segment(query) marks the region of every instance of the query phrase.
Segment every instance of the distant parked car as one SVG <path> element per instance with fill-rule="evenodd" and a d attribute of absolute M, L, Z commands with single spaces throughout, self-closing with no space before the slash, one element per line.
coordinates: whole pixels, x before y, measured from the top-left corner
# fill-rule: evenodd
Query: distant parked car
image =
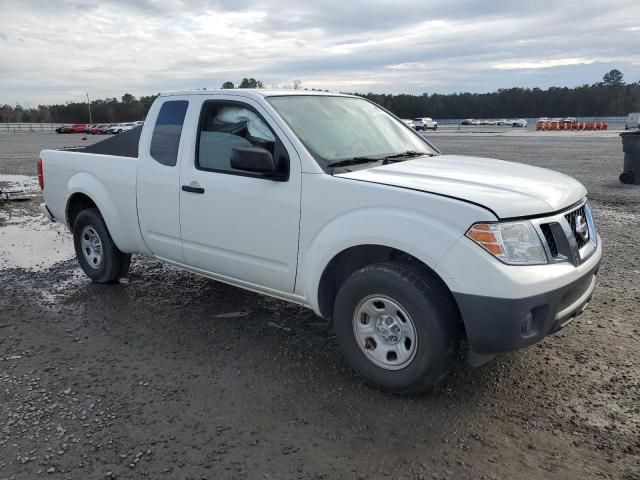
<path fill-rule="evenodd" d="M 496 125 L 500 126 L 505 125 L 512 125 L 512 121 L 506 119 L 496 120 Z"/>
<path fill-rule="evenodd" d="M 550 122 L 550 118 L 548 117 L 541 117 L 538 119 L 538 123 L 543 122 L 541 123 L 545 123 Z"/>
<path fill-rule="evenodd" d="M 520 127 L 522 128 L 527 127 L 528 123 L 526 119 L 516 119 L 518 120 L 513 120 L 512 125 L 512 127 Z"/>
<path fill-rule="evenodd" d="M 85 132 L 90 125 L 86 124 L 75 124 L 71 125 L 67 125 L 56 128 L 56 133 L 66 134 L 71 133 L 85 133 Z"/>
<path fill-rule="evenodd" d="M 112 128 L 112 133 L 118 134 L 121 133 L 128 131 L 138 126 L 140 126 L 133 122 L 129 122 L 131 123 L 121 123 L 116 126 Z"/>
<path fill-rule="evenodd" d="M 566 117 L 561 120 L 561 121 L 566 122 L 573 123 L 577 122 L 577 118 L 575 117 Z"/>
<path fill-rule="evenodd" d="M 402 119 L 402 122 L 406 124 L 408 126 L 413 129 L 415 129 L 415 124 L 413 120 L 409 119 Z"/>
<path fill-rule="evenodd" d="M 99 133 L 102 134 L 110 134 L 113 127 L 117 125 L 118 124 L 105 124 L 100 128 Z"/>
<path fill-rule="evenodd" d="M 91 134 L 96 135 L 94 134 L 99 134 L 102 128 L 106 126 L 106 124 L 91 124 L 85 131 L 85 133 Z"/>
<path fill-rule="evenodd" d="M 88 129 L 87 133 L 94 134 L 92 135 L 100 134 L 102 129 L 107 125 L 105 124 L 97 124 L 93 126 L 92 126 Z"/>
<path fill-rule="evenodd" d="M 435 131 L 438 127 L 438 124 L 432 118 L 428 117 L 423 117 L 419 118 L 412 119 L 416 130 L 424 130 L 431 129 Z"/>
<path fill-rule="evenodd" d="M 84 133 L 88 129 L 90 125 L 88 124 L 74 124 L 66 127 L 65 126 L 64 131 L 59 132 L 62 133 Z"/>

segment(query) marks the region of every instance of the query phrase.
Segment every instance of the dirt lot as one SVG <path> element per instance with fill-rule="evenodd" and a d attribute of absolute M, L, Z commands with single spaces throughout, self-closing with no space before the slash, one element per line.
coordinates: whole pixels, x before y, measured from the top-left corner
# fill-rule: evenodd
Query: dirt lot
<path fill-rule="evenodd" d="M 481 479 L 640 479 L 640 258 L 637 239 L 640 232 L 640 187 L 626 187 L 617 182 L 622 161 L 620 140 L 611 134 L 576 135 L 493 133 L 476 134 L 444 129 L 429 136 L 442 151 L 495 157 L 543 166 L 573 175 L 588 187 L 606 252 L 592 306 L 573 325 L 529 349 L 506 355 L 479 369 L 469 369 L 461 360 L 452 375 L 433 392 L 410 398 L 387 395 L 363 386 L 344 365 L 330 327 L 307 310 L 185 273 L 152 260 L 136 257 L 127 280 L 114 286 L 93 285 L 77 268 L 68 233 L 36 215 L 37 193 L 26 202 L 0 203 L 0 479 L 66 478 L 197 479 Z M 0 181 L 34 190 L 35 159 L 40 148 L 90 142 L 77 137 L 36 134 L 0 135 Z"/>

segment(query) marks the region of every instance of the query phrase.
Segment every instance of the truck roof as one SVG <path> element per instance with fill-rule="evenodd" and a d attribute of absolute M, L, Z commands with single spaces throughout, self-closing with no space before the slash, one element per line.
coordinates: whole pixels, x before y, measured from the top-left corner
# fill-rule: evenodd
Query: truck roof
<path fill-rule="evenodd" d="M 352 95 L 320 91 L 306 90 L 270 89 L 241 89 L 238 88 L 234 89 L 195 90 L 187 91 L 168 92 L 159 95 L 161 97 L 195 95 L 235 95 L 253 98 L 279 96 L 332 96 L 355 97 Z"/>

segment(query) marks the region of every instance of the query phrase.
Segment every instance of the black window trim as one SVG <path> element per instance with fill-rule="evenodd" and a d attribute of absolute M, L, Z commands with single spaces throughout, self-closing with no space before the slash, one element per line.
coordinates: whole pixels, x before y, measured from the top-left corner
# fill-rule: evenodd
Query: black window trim
<path fill-rule="evenodd" d="M 290 158 L 287 150 L 284 144 L 271 126 L 257 109 L 245 102 L 236 100 L 218 99 L 210 99 L 204 101 L 201 106 L 199 117 L 198 126 L 195 149 L 194 167 L 198 170 L 208 172 L 255 178 L 266 180 L 286 182 L 289 180 L 290 162 Z M 274 176 L 231 169 L 231 170 L 209 168 L 203 167 L 199 164 L 199 159 L 200 139 L 207 109 L 210 104 L 229 105 L 233 105 L 248 109 L 257 115 L 265 124 L 274 136 L 275 140 L 274 145 L 274 157 L 276 152 L 276 148 L 279 146 L 285 154 L 286 160 L 286 171 Z"/>

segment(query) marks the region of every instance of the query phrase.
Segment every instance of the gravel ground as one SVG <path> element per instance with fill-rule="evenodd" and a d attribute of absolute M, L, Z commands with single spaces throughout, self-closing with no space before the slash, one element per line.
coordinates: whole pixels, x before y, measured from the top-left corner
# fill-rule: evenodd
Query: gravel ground
<path fill-rule="evenodd" d="M 459 361 L 450 377 L 429 394 L 406 398 L 385 394 L 363 386 L 345 366 L 328 325 L 308 310 L 185 273 L 152 260 L 135 257 L 129 277 L 113 287 L 90 283 L 78 269 L 66 230 L 43 220 L 35 213 L 40 197 L 35 193 L 22 202 L 0 202 L 0 479 L 66 478 L 181 479 L 467 479 L 640 479 L 640 328 L 637 311 L 640 298 L 640 261 L 636 239 L 640 228 L 640 187 L 625 187 L 616 181 L 622 165 L 621 144 L 614 135 L 565 136 L 500 133 L 475 134 L 444 129 L 428 136 L 446 153 L 462 153 L 520 161 L 561 171 L 576 177 L 589 188 L 606 254 L 591 307 L 569 327 L 531 348 L 502 356 L 476 370 Z M 44 147 L 87 143 L 78 136 L 19 134 L 0 136 L 0 180 L 32 190 L 38 151 Z"/>

